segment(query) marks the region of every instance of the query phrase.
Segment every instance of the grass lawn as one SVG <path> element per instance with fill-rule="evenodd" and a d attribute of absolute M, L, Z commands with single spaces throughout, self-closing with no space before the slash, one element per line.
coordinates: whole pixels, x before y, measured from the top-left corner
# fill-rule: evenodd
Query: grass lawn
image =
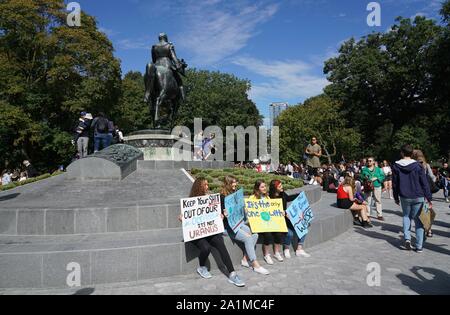
<path fill-rule="evenodd" d="M 254 170 L 244 169 L 228 169 L 218 170 L 192 169 L 191 173 L 194 178 L 204 177 L 208 180 L 210 191 L 214 193 L 220 193 L 223 181 L 225 176 L 229 175 L 237 177 L 239 190 L 242 186 L 244 189 L 244 194 L 249 197 L 253 192 L 253 188 L 256 181 L 260 179 L 264 180 L 268 187 L 272 180 L 278 179 L 282 182 L 285 190 L 288 190 L 302 187 L 303 183 L 302 180 L 289 178 L 290 177 L 263 173 L 258 173 Z"/>

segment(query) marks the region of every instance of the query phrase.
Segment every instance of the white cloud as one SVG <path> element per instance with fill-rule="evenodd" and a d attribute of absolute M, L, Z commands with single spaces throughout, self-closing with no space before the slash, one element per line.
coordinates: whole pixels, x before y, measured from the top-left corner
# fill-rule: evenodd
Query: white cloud
<path fill-rule="evenodd" d="M 195 1 L 189 0 L 185 2 L 185 11 L 181 20 L 186 22 L 183 26 L 183 33 L 176 36 L 177 44 L 191 52 L 194 57 L 192 63 L 198 66 L 213 65 L 227 57 L 232 56 L 246 46 L 249 40 L 257 34 L 256 28 L 271 19 L 278 11 L 280 5 L 260 2 L 255 4 L 247 0 L 232 4 L 219 0 L 207 0 Z"/>
<path fill-rule="evenodd" d="M 120 34 L 120 32 L 117 32 L 111 29 L 104 27 L 99 27 L 99 31 L 104 33 L 105 34 L 109 37 L 110 37 Z"/>
<path fill-rule="evenodd" d="M 323 88 L 329 84 L 325 77 L 311 74 L 311 71 L 315 68 L 314 64 L 309 64 L 299 60 L 291 60 L 267 62 L 253 58 L 245 57 L 236 58 L 233 62 L 236 65 L 241 66 L 267 79 L 265 82 L 252 84 L 252 89 L 249 96 L 254 100 L 266 100 L 270 102 L 280 100 L 298 99 L 299 100 L 318 95 L 323 92 Z"/>
<path fill-rule="evenodd" d="M 131 39 L 123 39 L 119 40 L 116 42 L 117 48 L 124 50 L 134 50 L 138 49 L 139 50 L 143 49 L 148 50 L 151 48 L 151 43 L 150 39 L 146 37 L 147 38 Z"/>

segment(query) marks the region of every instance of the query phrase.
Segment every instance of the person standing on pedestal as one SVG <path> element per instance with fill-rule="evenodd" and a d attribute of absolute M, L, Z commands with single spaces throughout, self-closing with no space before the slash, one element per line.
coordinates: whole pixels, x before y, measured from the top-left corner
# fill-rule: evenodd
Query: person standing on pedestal
<path fill-rule="evenodd" d="M 317 142 L 317 138 L 313 137 L 310 144 L 306 148 L 305 152 L 307 156 L 307 163 L 308 171 L 311 177 L 312 177 L 310 183 L 311 184 L 315 184 L 313 183 L 318 182 L 318 170 L 320 167 L 320 158 L 322 155 L 322 151 L 321 147 Z"/>
<path fill-rule="evenodd" d="M 100 148 L 103 149 L 107 148 L 110 144 L 109 129 L 109 122 L 104 113 L 100 112 L 97 117 L 93 120 L 92 124 L 92 128 L 94 132 L 94 153 L 100 151 Z"/>

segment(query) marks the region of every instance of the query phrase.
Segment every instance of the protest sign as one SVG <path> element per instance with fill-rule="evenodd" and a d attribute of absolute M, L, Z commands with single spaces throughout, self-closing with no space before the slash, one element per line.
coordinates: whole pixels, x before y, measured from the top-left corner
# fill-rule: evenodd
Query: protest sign
<path fill-rule="evenodd" d="M 307 199 L 306 195 L 303 191 L 291 204 L 286 211 L 289 219 L 294 227 L 297 234 L 300 239 L 308 233 L 308 228 L 314 217 L 312 210 Z"/>
<path fill-rule="evenodd" d="M 247 217 L 249 221 L 251 229 L 253 233 L 276 232 L 287 232 L 287 229 L 283 207 L 282 199 L 259 199 L 249 198 L 245 200 L 245 205 Z"/>
<path fill-rule="evenodd" d="M 227 220 L 229 225 L 236 234 L 244 223 L 245 218 L 244 207 L 244 190 L 240 188 L 240 190 L 230 195 L 225 197 L 225 208 L 228 214 Z"/>
<path fill-rule="evenodd" d="M 180 200 L 182 220 L 184 242 L 188 242 L 209 236 L 219 234 L 224 232 L 224 227 L 221 215 L 220 198 L 220 194 L 211 195 L 189 198 Z"/>

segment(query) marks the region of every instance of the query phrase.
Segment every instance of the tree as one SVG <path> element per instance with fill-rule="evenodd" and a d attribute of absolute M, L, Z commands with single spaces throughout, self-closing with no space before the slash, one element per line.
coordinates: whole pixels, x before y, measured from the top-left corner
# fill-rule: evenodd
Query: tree
<path fill-rule="evenodd" d="M 27 139 L 30 133 L 25 136 L 16 133 L 8 134 L 2 129 L 0 137 L 7 140 L 8 146 L 7 151 L 14 151 L 14 160 L 7 159 L 17 165 L 24 158 L 30 159 L 34 165 L 43 170 L 55 168 L 59 164 L 67 164 L 73 155 L 74 148 L 70 145 L 71 133 L 80 111 L 85 110 L 95 113 L 101 111 L 111 114 L 120 94 L 121 77 L 120 62 L 114 57 L 112 44 L 104 34 L 98 31 L 95 19 L 83 12 L 80 27 L 70 27 L 66 25 L 67 14 L 63 0 L 5 0 L 0 2 L 0 74 L 2 78 L 0 85 L 0 99 L 3 112 L 8 112 L 13 120 L 9 125 L 22 124 L 26 122 L 27 127 L 21 126 L 26 130 L 30 127 L 35 138 Z M 6 159 L 2 154 L 0 158 L 0 165 L 5 165 Z"/>
<path fill-rule="evenodd" d="M 144 130 L 149 128 L 151 124 L 151 119 L 148 105 L 144 101 L 144 82 L 143 75 L 139 72 L 128 72 L 123 79 L 122 84 L 122 92 L 115 114 L 114 112 L 115 121 L 121 128 L 125 134 L 140 130 Z"/>
<path fill-rule="evenodd" d="M 355 157 L 355 153 L 359 149 L 360 138 L 359 134 L 354 130 L 345 126 L 349 123 L 340 112 L 341 105 L 325 95 L 321 95 L 307 100 L 302 104 L 289 108 L 281 113 L 277 120 L 277 124 L 280 129 L 280 144 L 281 160 L 286 162 L 290 160 L 295 161 L 299 159 L 303 154 L 307 145 L 312 137 L 317 137 L 318 141 L 322 148 L 323 153 L 330 164 L 337 155 L 340 158 L 343 154 L 347 158 Z"/>
<path fill-rule="evenodd" d="M 362 136 L 362 148 L 361 153 L 382 154 L 384 158 L 393 158 L 396 148 L 392 141 L 397 132 L 411 126 L 425 130 L 431 143 L 439 144 L 438 150 L 428 147 L 430 151 L 425 153 L 434 157 L 440 153 L 447 153 L 450 148 L 448 140 L 449 128 L 449 91 L 450 71 L 448 54 L 449 48 L 449 28 L 438 25 L 435 21 L 417 16 L 414 20 L 398 18 L 396 24 L 386 33 L 373 33 L 358 41 L 350 39 L 341 46 L 338 57 L 332 58 L 325 63 L 324 72 L 332 83 L 325 89 L 325 93 L 342 104 L 342 111 L 347 120 L 352 122 L 354 127 Z M 448 13 L 449 1 L 445 2 L 442 12 L 444 21 L 448 21 Z"/>
<path fill-rule="evenodd" d="M 250 82 L 246 80 L 242 80 L 230 74 L 202 70 L 190 69 L 185 80 L 185 85 L 187 92 L 187 99 L 180 109 L 177 121 L 178 125 L 186 126 L 193 130 L 194 118 L 202 118 L 204 126 L 216 125 L 225 130 L 225 126 L 260 126 L 262 123 L 262 119 L 254 102 L 249 99 L 248 94 L 251 87 Z"/>

